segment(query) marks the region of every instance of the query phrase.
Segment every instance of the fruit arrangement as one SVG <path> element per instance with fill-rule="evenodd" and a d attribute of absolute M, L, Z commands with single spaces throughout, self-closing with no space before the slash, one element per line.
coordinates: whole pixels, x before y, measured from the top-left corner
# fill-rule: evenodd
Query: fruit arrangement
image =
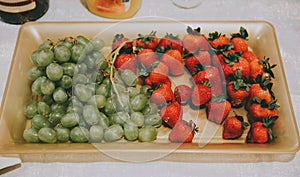
<path fill-rule="evenodd" d="M 272 69 L 277 65 L 271 65 L 268 58 L 259 59 L 247 44 L 248 36 L 247 30 L 241 27 L 239 33 L 232 33 L 230 37 L 218 32 L 213 32 L 206 35 L 202 34 L 200 28 L 193 29 L 187 26 L 187 33 L 182 37 L 169 33 L 160 38 L 154 30 L 147 34 L 139 34 L 133 41 L 122 34 L 116 34 L 112 42 L 111 53 L 105 57 L 100 51 L 104 44 L 100 39 L 88 39 L 82 36 L 59 40 L 55 43 L 47 41 L 40 45 L 38 49 L 32 53 L 30 59 L 34 65 L 28 72 L 28 77 L 32 82 L 32 100 L 24 106 L 24 115 L 31 120 L 31 127 L 25 129 L 23 136 L 26 141 L 34 143 L 42 142 L 46 143 L 67 142 L 83 143 L 88 142 L 111 142 L 123 139 L 130 141 L 150 142 L 156 140 L 159 127 L 167 127 L 169 131 L 168 136 L 171 143 L 191 143 L 199 128 L 194 121 L 184 119 L 183 106 L 193 110 L 205 110 L 207 120 L 223 127 L 223 139 L 239 139 L 246 129 L 250 126 L 246 139 L 246 143 L 267 143 L 273 141 L 272 127 L 278 118 L 278 110 L 279 106 L 272 90 L 274 76 Z M 184 75 L 188 75 L 192 84 L 175 84 L 173 79 Z M 245 109 L 247 116 L 238 115 L 234 109 Z"/>

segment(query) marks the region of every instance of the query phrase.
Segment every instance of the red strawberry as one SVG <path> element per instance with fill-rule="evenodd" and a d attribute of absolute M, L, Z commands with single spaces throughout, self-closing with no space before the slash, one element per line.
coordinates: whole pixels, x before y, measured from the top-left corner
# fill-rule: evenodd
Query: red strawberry
<path fill-rule="evenodd" d="M 199 70 L 201 70 L 202 66 L 206 66 L 207 66 L 211 65 L 211 61 L 209 52 L 207 51 L 201 51 L 197 54 L 199 55 L 192 54 L 194 53 L 190 53 L 186 55 L 185 56 L 185 65 L 192 75 L 196 74 Z M 199 65 L 203 65 L 201 66 Z"/>
<path fill-rule="evenodd" d="M 182 119 L 183 114 L 182 107 L 178 102 L 175 101 L 171 103 L 167 105 L 166 105 L 160 110 L 160 114 L 162 118 L 162 119 L 166 124 L 172 128 L 173 127 L 174 127 L 177 122 L 178 121 Z"/>
<path fill-rule="evenodd" d="M 210 66 L 206 67 L 202 67 L 198 73 L 193 76 L 193 79 L 196 84 L 201 83 L 204 81 L 208 81 L 212 83 L 212 85 L 215 85 L 216 83 L 220 83 L 221 81 L 219 70 L 216 67 Z M 200 67 L 199 64 L 198 67 Z"/>
<path fill-rule="evenodd" d="M 264 100 L 260 100 L 259 98 L 255 97 L 254 96 L 252 103 L 249 108 L 249 112 L 248 117 L 249 122 L 251 123 L 255 121 L 261 121 L 267 117 L 270 116 L 277 116 L 278 114 L 277 108 L 279 107 L 276 103 L 276 101 L 274 101 L 269 104 Z"/>
<path fill-rule="evenodd" d="M 246 41 L 248 36 L 248 33 L 246 29 L 242 27 L 240 27 L 240 32 L 238 33 L 231 34 L 232 38 L 231 36 L 231 42 L 234 47 L 234 50 L 237 52 L 243 52 L 243 53 L 248 51 L 248 45 Z"/>
<path fill-rule="evenodd" d="M 189 52 L 194 52 L 200 49 L 204 50 L 208 50 L 209 46 L 208 40 L 207 40 L 205 36 L 200 33 L 200 28 L 198 27 L 197 29 L 193 29 L 189 26 L 188 25 L 187 32 L 188 34 L 185 35 L 182 41 L 183 41 L 183 45 L 185 49 Z"/>
<path fill-rule="evenodd" d="M 132 42 L 130 42 L 128 38 L 124 37 L 124 35 L 122 34 L 116 34 L 113 40 L 112 49 L 113 50 L 114 50 L 120 46 L 123 42 L 127 41 L 127 42 L 124 46 L 124 47 L 122 48 L 127 49 L 132 47 Z"/>
<path fill-rule="evenodd" d="M 190 121 L 188 122 L 184 120 L 179 120 L 175 126 L 174 126 L 169 135 L 169 141 L 173 143 L 191 143 L 194 137 L 195 132 L 197 132 L 198 131 L 194 122 L 192 121 Z"/>
<path fill-rule="evenodd" d="M 144 48 L 152 49 L 153 50 L 157 47 L 159 39 L 158 41 L 158 39 L 156 35 L 156 31 L 153 31 L 146 35 L 142 35 L 140 34 L 139 33 L 138 38 L 136 42 L 137 47 Z"/>
<path fill-rule="evenodd" d="M 131 53 L 132 54 L 122 54 L 118 55 L 116 59 L 114 64 L 116 68 L 120 69 L 121 70 L 129 69 L 130 70 L 135 73 L 136 73 L 136 59 L 135 55 Z"/>
<path fill-rule="evenodd" d="M 137 57 L 138 61 L 146 67 L 148 68 L 149 67 L 156 61 L 156 56 L 155 52 L 151 49 L 141 49 L 143 50 L 139 51 Z"/>
<path fill-rule="evenodd" d="M 164 63 L 160 62 L 159 62 L 157 66 L 150 72 L 148 78 L 146 78 L 150 81 L 147 83 L 156 84 L 165 83 L 169 78 L 168 79 L 168 74 L 169 70 L 167 66 Z"/>
<path fill-rule="evenodd" d="M 273 68 L 276 67 L 276 64 L 272 65 L 270 65 L 269 60 L 269 58 L 266 58 L 262 59 L 257 59 L 252 61 L 249 66 L 250 66 L 250 79 L 255 80 L 259 74 L 260 76 L 261 74 L 262 78 L 268 77 L 266 78 L 274 78 L 274 73 L 272 71 Z"/>
<path fill-rule="evenodd" d="M 170 86 L 166 84 L 162 84 L 160 87 L 152 92 L 151 99 L 152 102 L 158 105 L 162 105 L 160 104 L 164 103 L 174 100 L 174 95 L 172 90 Z"/>
<path fill-rule="evenodd" d="M 156 86 L 160 84 L 165 84 L 170 87 L 172 86 L 172 83 L 171 81 L 168 77 L 165 79 L 159 81 L 161 82 L 157 83 L 153 83 L 151 79 L 151 77 L 147 77 L 146 79 L 145 77 L 145 84 L 151 86 Z M 158 80 L 159 80 L 159 78 L 155 78 Z"/>
<path fill-rule="evenodd" d="M 161 59 L 161 62 L 168 66 L 170 74 L 171 74 L 175 76 L 182 75 L 184 72 L 184 67 L 181 53 L 177 50 L 169 50 L 165 53 L 164 53 Z"/>
<path fill-rule="evenodd" d="M 236 38 L 231 39 L 231 43 L 233 44 L 234 48 L 234 50 L 238 52 L 242 51 L 243 52 L 247 52 L 248 50 L 248 45 L 246 41 L 245 40 L 245 39 L 238 37 L 234 37 Z"/>
<path fill-rule="evenodd" d="M 151 86 L 153 84 L 150 78 L 151 77 L 147 77 L 146 79 L 145 77 L 145 84 Z"/>
<path fill-rule="evenodd" d="M 207 51 L 199 51 L 198 56 L 198 58 L 200 62 L 200 64 L 207 66 L 210 66 L 211 64 L 211 60 L 210 53 Z"/>
<path fill-rule="evenodd" d="M 180 40 L 178 36 L 174 36 L 174 35 L 170 33 L 169 35 L 168 33 L 162 38 L 161 38 L 157 47 L 160 51 L 164 51 L 170 49 L 178 50 L 182 55 L 183 52 L 183 44 L 181 40 Z"/>
<path fill-rule="evenodd" d="M 169 77 L 168 77 L 166 81 L 163 83 L 170 87 L 172 87 L 172 83 Z"/>
<path fill-rule="evenodd" d="M 268 117 L 265 119 L 263 119 L 263 122 L 255 122 L 252 124 L 251 125 L 250 130 L 247 135 L 247 140 L 245 140 L 249 143 L 260 143 L 260 144 L 264 143 L 268 143 L 274 140 L 274 137 L 272 133 L 272 129 L 271 129 L 275 122 L 278 118 L 278 116 L 273 116 L 275 117 Z"/>
<path fill-rule="evenodd" d="M 178 103 L 182 104 L 186 104 L 190 98 L 191 96 L 192 89 L 189 86 L 185 85 L 179 85 L 175 87 L 174 91 L 175 99 Z"/>
<path fill-rule="evenodd" d="M 229 101 L 228 101 L 222 96 L 217 96 L 219 97 L 214 96 L 210 102 L 209 101 L 206 109 L 207 119 L 218 124 L 223 124 L 221 123 L 225 120 L 229 113 L 231 109 L 231 105 Z"/>
<path fill-rule="evenodd" d="M 255 53 L 251 51 L 247 51 L 243 53 L 243 58 L 244 58 L 250 63 L 253 61 L 258 59 L 258 58 L 255 54 Z"/>
<path fill-rule="evenodd" d="M 198 67 L 197 69 L 198 65 L 200 65 L 201 64 L 199 59 L 197 58 L 199 57 L 192 54 L 188 56 L 185 60 L 185 65 L 192 75 L 196 74 L 198 71 Z"/>
<path fill-rule="evenodd" d="M 236 116 L 227 117 L 225 121 L 224 122 L 223 127 L 223 131 L 222 135 L 224 139 L 236 139 L 242 136 L 243 133 L 247 125 L 248 127 L 249 125 L 246 121 L 245 123 L 243 117 L 236 114 L 234 115 Z"/>
<path fill-rule="evenodd" d="M 225 34 L 218 33 L 217 30 L 216 32 L 210 33 L 209 32 L 209 36 L 208 40 L 210 41 L 210 45 L 214 48 L 217 49 L 223 46 L 228 44 L 230 40 L 229 39 L 229 38 L 225 36 Z"/>
<path fill-rule="evenodd" d="M 232 53 L 230 54 L 226 54 L 224 60 L 226 64 L 224 65 L 223 66 L 223 70 L 224 74 L 227 79 L 236 72 L 237 69 L 241 69 L 240 70 L 243 78 L 249 78 L 250 70 L 249 62 L 245 59 L 241 57 L 240 56 L 238 53 Z"/>
<path fill-rule="evenodd" d="M 193 89 L 191 96 L 191 99 L 192 107 L 198 107 L 198 108 L 202 106 L 207 103 L 211 99 L 212 95 L 211 90 L 211 83 L 207 82 L 205 82 L 201 84 L 196 84 Z"/>
<path fill-rule="evenodd" d="M 227 50 L 225 51 L 220 53 L 218 52 L 213 55 L 212 59 L 211 63 L 212 61 L 212 65 L 218 68 L 224 68 L 222 67 L 226 64 L 225 59 L 225 55 L 232 53 L 236 53 L 235 52 L 234 50 Z"/>
<path fill-rule="evenodd" d="M 261 100 L 265 100 L 268 104 L 272 102 L 273 94 L 272 90 L 271 92 L 272 84 L 269 79 L 265 78 L 262 79 L 261 75 L 259 75 L 256 79 L 254 84 L 252 84 L 250 88 L 248 100 L 245 106 L 246 110 L 249 110 L 249 108 L 252 103 L 253 98 L 256 97 L 260 99 Z"/>
<path fill-rule="evenodd" d="M 242 77 L 241 73 L 239 69 L 238 68 L 233 76 L 233 80 L 227 83 L 227 92 L 230 98 L 231 103 L 233 107 L 239 107 L 245 104 L 246 99 L 249 95 L 250 88 L 249 88 L 251 85 L 245 82 Z"/>

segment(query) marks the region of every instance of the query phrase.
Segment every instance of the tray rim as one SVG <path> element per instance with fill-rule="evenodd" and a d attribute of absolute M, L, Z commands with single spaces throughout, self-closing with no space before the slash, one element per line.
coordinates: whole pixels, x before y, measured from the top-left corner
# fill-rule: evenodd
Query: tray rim
<path fill-rule="evenodd" d="M 190 23 L 206 23 L 210 24 L 217 23 L 224 23 L 228 24 L 235 23 L 233 24 L 241 23 L 239 24 L 258 23 L 262 23 L 267 25 L 271 27 L 273 31 L 273 36 L 275 40 L 275 45 L 277 49 L 279 60 L 281 66 L 280 71 L 283 78 L 284 86 L 287 90 L 288 96 L 287 100 L 291 106 L 290 108 L 292 116 L 293 116 L 292 120 L 294 125 L 296 129 L 296 134 L 298 137 L 297 143 L 298 143 L 297 147 L 294 147 L 288 151 L 271 152 L 265 151 L 248 151 L 245 153 L 254 154 L 258 153 L 271 154 L 294 154 L 300 150 L 300 145 L 299 140 L 300 142 L 299 129 L 296 120 L 295 114 L 293 106 L 291 99 L 290 91 L 287 83 L 287 79 L 285 73 L 283 65 L 277 37 L 276 34 L 275 28 L 272 23 L 264 20 L 172 20 L 170 22 L 168 18 L 168 21 L 164 20 L 158 20 L 160 21 L 153 20 L 141 21 L 137 20 L 109 21 L 70 21 L 65 22 L 63 21 L 54 22 L 56 21 L 43 22 L 39 21 L 40 22 L 29 22 L 22 25 L 19 29 L 13 56 L 11 62 L 9 71 L 3 95 L 1 102 L 0 113 L 0 120 L 1 122 L 3 111 L 3 106 L 7 97 L 7 92 L 9 88 L 11 75 L 12 75 L 12 69 L 15 64 L 16 51 L 19 45 L 21 33 L 23 29 L 35 25 L 63 25 L 72 24 L 76 25 L 87 24 L 108 24 L 113 25 L 120 22 L 123 23 L 171 23 L 175 22 Z M 197 149 L 198 153 L 224 153 L 233 154 L 240 153 L 242 152 L 237 152 L 217 150 L 209 150 Z M 22 154 L 25 152 L 19 152 L 5 149 L 1 148 L 6 146 L 0 143 L 0 149 L 0 154 Z M 173 153 L 183 153 L 183 152 L 187 153 L 190 152 L 186 149 L 177 149 Z M 48 153 L 44 151 L 40 152 Z M 17 142 L 13 145 L 18 144 Z"/>

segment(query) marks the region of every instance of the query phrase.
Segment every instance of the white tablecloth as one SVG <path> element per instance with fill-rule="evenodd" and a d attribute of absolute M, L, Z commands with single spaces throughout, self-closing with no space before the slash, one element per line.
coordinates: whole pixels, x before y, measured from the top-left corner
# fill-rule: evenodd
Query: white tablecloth
<path fill-rule="evenodd" d="M 300 71 L 299 69 L 300 61 L 300 0 L 266 0 L 262 1 L 258 0 L 202 0 L 202 4 L 196 8 L 187 10 L 181 9 L 173 5 L 170 0 L 144 0 L 141 8 L 135 17 L 152 16 L 166 17 L 181 20 L 265 20 L 271 22 L 275 27 L 282 57 L 285 71 L 299 128 L 300 122 Z M 128 176 L 160 176 L 165 177 L 170 176 L 175 177 L 190 176 L 204 176 L 208 177 L 213 176 L 258 176 L 273 177 L 300 176 L 300 152 L 296 156 L 292 161 L 284 163 L 277 162 L 247 163 L 187 163 L 165 162 L 158 161 L 143 163 L 110 163 L 106 162 L 90 163 L 22 163 L 21 167 L 11 172 L 7 173 L 3 176 L 37 177 L 56 176 L 66 177 L 67 176 Z M 81 5 L 79 0 L 51 0 L 49 11 L 38 21 L 107 21 L 110 19 L 105 19 L 94 15 L 89 12 Z M 2 100 L 2 95 L 4 90 L 15 45 L 18 32 L 20 26 L 11 25 L 0 22 L 0 100 Z"/>

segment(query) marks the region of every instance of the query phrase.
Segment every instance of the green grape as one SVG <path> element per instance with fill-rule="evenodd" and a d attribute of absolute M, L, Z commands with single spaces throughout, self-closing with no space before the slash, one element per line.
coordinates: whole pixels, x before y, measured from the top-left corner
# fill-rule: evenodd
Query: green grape
<path fill-rule="evenodd" d="M 86 74 L 88 69 L 86 64 L 84 63 L 79 63 L 78 65 L 77 63 L 76 69 L 78 72 L 76 73 L 79 73 Z"/>
<path fill-rule="evenodd" d="M 125 84 L 129 86 L 135 86 L 137 84 L 137 80 L 138 80 L 136 75 L 130 70 L 127 69 L 121 72 L 121 77 Z"/>
<path fill-rule="evenodd" d="M 102 112 L 98 112 L 99 121 L 99 125 L 103 127 L 103 128 L 107 128 L 110 124 L 110 121 L 108 117 Z"/>
<path fill-rule="evenodd" d="M 124 133 L 123 128 L 122 129 L 121 125 L 117 124 L 114 124 L 109 127 L 105 129 L 104 134 L 104 140 L 107 142 L 113 142 L 119 140 L 123 137 Z"/>
<path fill-rule="evenodd" d="M 121 93 L 117 96 L 115 95 L 111 98 L 113 98 L 113 104 L 115 104 L 115 108 L 116 107 L 118 111 L 124 111 L 129 112 L 130 110 L 129 98 L 128 94 Z"/>
<path fill-rule="evenodd" d="M 78 126 L 87 128 L 88 129 L 92 126 L 90 125 L 82 118 L 80 118 L 78 124 Z"/>
<path fill-rule="evenodd" d="M 39 56 L 39 51 L 37 50 L 31 53 L 33 54 L 30 55 L 30 59 L 31 63 L 36 64 L 37 64 L 37 59 Z"/>
<path fill-rule="evenodd" d="M 58 141 L 62 143 L 65 143 L 69 141 L 70 135 L 70 130 L 68 128 L 62 127 L 60 124 L 58 127 L 57 125 L 54 129 L 56 132 L 56 136 Z"/>
<path fill-rule="evenodd" d="M 74 74 L 76 69 L 76 64 L 69 62 L 65 62 L 67 63 L 64 63 L 61 65 L 63 69 L 63 74 L 66 75 L 70 76 L 71 78 Z"/>
<path fill-rule="evenodd" d="M 89 136 L 90 138 L 89 131 L 87 128 L 83 127 L 76 126 L 78 127 L 75 127 L 71 130 L 70 135 L 71 141 L 75 143 L 85 143 L 89 141 Z"/>
<path fill-rule="evenodd" d="M 78 84 L 75 86 L 75 90 L 74 92 L 76 96 L 77 96 L 79 100 L 83 102 L 87 102 L 92 96 L 92 91 L 84 85 L 82 84 Z"/>
<path fill-rule="evenodd" d="M 54 101 L 52 95 L 43 95 L 42 99 L 46 104 L 51 105 L 55 102 Z"/>
<path fill-rule="evenodd" d="M 51 108 L 51 112 L 56 111 L 65 111 L 67 107 L 68 106 L 63 103 L 54 103 L 49 107 Z"/>
<path fill-rule="evenodd" d="M 96 50 L 99 50 L 103 48 L 105 44 L 103 40 L 99 38 L 94 38 L 90 40 L 90 42 L 93 46 L 95 51 Z"/>
<path fill-rule="evenodd" d="M 58 43 L 56 44 L 65 46 L 70 49 L 73 47 L 73 38 L 72 37 L 68 37 L 63 40 L 58 41 Z"/>
<path fill-rule="evenodd" d="M 67 75 L 63 75 L 60 81 L 59 80 L 59 84 L 62 88 L 67 89 L 71 88 L 73 83 L 73 81 L 71 77 Z"/>
<path fill-rule="evenodd" d="M 33 58 L 33 62 L 35 60 L 36 63 L 40 66 L 46 66 L 53 62 L 54 58 L 54 53 L 49 49 L 41 49 L 43 50 L 39 50 L 37 54 L 37 57 L 36 55 L 34 60 Z"/>
<path fill-rule="evenodd" d="M 41 141 L 47 143 L 55 143 L 57 141 L 56 132 L 56 131 L 51 128 L 43 127 L 45 128 L 41 128 L 38 132 L 38 136 Z"/>
<path fill-rule="evenodd" d="M 83 109 L 83 105 L 74 95 L 71 99 L 71 100 L 67 108 L 67 112 L 72 112 L 72 111 L 77 113 L 80 114 L 82 113 Z"/>
<path fill-rule="evenodd" d="M 95 106 L 100 109 L 101 108 L 103 108 L 105 106 L 106 102 L 106 97 L 102 95 L 93 95 L 89 100 L 87 103 L 87 104 Z"/>
<path fill-rule="evenodd" d="M 105 58 L 103 54 L 99 51 L 97 50 L 95 50 L 90 53 L 90 55 L 94 58 L 95 58 L 96 61 L 100 60 L 99 61 L 101 60 L 102 61 L 106 60 L 105 59 Z"/>
<path fill-rule="evenodd" d="M 36 128 L 34 129 L 39 130 L 44 127 L 51 127 L 51 124 L 47 118 L 46 118 L 42 115 L 36 114 L 38 115 L 36 115 L 32 118 L 31 123 L 32 128 Z"/>
<path fill-rule="evenodd" d="M 151 86 L 147 85 L 143 85 L 140 89 L 140 93 L 146 95 L 146 96 L 150 96 L 150 92 L 149 91 L 151 88 Z"/>
<path fill-rule="evenodd" d="M 91 44 L 93 43 L 90 43 L 90 40 L 85 37 L 81 35 L 80 35 L 76 37 L 76 39 L 78 43 L 83 45 L 85 47 L 85 51 L 87 52 L 91 52 L 94 48 L 95 47 Z"/>
<path fill-rule="evenodd" d="M 27 73 L 27 78 L 32 81 L 34 81 L 39 77 L 45 75 L 44 69 L 42 67 L 34 66 L 32 68 L 31 67 Z"/>
<path fill-rule="evenodd" d="M 148 99 L 144 94 L 139 94 L 137 95 L 132 98 L 131 98 L 130 102 L 131 108 L 135 111 L 140 111 L 146 106 Z"/>
<path fill-rule="evenodd" d="M 73 61 L 77 63 L 78 61 L 82 60 L 85 56 L 85 51 L 84 53 L 85 46 L 79 43 L 76 44 L 75 43 L 71 49 L 71 57 Z"/>
<path fill-rule="evenodd" d="M 48 79 L 44 76 L 42 76 L 38 78 L 32 83 L 31 88 L 31 90 L 34 95 L 42 95 L 41 88 L 41 84 L 43 84 L 43 82 L 44 82 Z"/>
<path fill-rule="evenodd" d="M 60 122 L 62 118 L 65 114 L 65 112 L 61 110 L 55 110 L 54 112 L 53 110 L 50 114 L 48 119 L 52 126 L 53 127 L 55 127 L 59 122 L 60 124 Z"/>
<path fill-rule="evenodd" d="M 133 112 L 130 117 L 131 121 L 137 125 L 138 127 L 142 127 L 144 124 L 144 115 L 140 112 Z"/>
<path fill-rule="evenodd" d="M 108 115 L 116 112 L 116 109 L 114 103 L 113 105 L 113 100 L 110 96 L 109 98 L 107 98 L 106 104 L 104 108 L 104 112 Z"/>
<path fill-rule="evenodd" d="M 139 131 L 138 130 L 138 126 L 134 123 L 130 121 L 128 121 L 124 124 L 123 129 L 124 127 L 124 135 L 127 140 L 132 141 L 136 140 L 138 139 L 138 135 Z"/>
<path fill-rule="evenodd" d="M 144 119 L 144 123 L 146 126 L 149 125 L 153 126 L 157 128 L 161 126 L 162 124 L 162 120 L 161 116 L 157 113 L 155 114 L 146 115 Z"/>
<path fill-rule="evenodd" d="M 61 123 L 63 127 L 65 127 L 70 128 L 75 126 L 78 125 L 79 121 L 80 118 L 78 114 L 74 112 L 72 112 L 65 114 L 61 119 Z"/>
<path fill-rule="evenodd" d="M 104 130 L 102 126 L 98 125 L 93 125 L 92 127 L 91 125 L 89 132 L 90 136 L 90 140 L 92 143 L 96 143 L 101 142 L 104 136 Z"/>
<path fill-rule="evenodd" d="M 55 88 L 55 86 L 54 82 L 50 81 L 52 80 L 47 79 L 41 84 L 40 89 L 42 94 L 46 95 L 50 95 L 54 92 Z"/>
<path fill-rule="evenodd" d="M 159 110 L 157 104 L 153 103 L 149 102 L 151 103 L 149 103 L 143 108 L 142 112 L 144 115 L 148 115 L 158 113 Z"/>
<path fill-rule="evenodd" d="M 89 80 L 87 76 L 83 74 L 75 74 L 73 77 L 73 82 L 74 86 L 76 84 L 84 84 L 88 83 Z"/>
<path fill-rule="evenodd" d="M 83 114 L 82 114 L 85 121 L 90 125 L 94 125 L 98 124 L 99 120 L 98 114 L 98 110 L 95 106 L 89 105 L 85 105 L 87 106 L 84 106 L 83 110 Z"/>
<path fill-rule="evenodd" d="M 48 105 L 44 102 L 39 102 L 38 105 L 38 112 L 39 114 L 44 116 L 50 114 L 51 110 L 49 105 Z"/>
<path fill-rule="evenodd" d="M 24 138 L 26 142 L 31 143 L 39 143 L 40 141 L 38 135 L 38 131 L 36 129 L 32 128 L 28 128 L 24 130 L 23 134 L 23 138 Z"/>
<path fill-rule="evenodd" d="M 102 81 L 102 84 L 106 84 L 110 90 L 112 84 L 111 83 L 110 79 L 111 78 L 107 77 L 103 79 L 105 80 Z"/>
<path fill-rule="evenodd" d="M 71 52 L 69 48 L 63 45 L 57 45 L 54 49 L 54 54 L 56 61 L 61 62 L 59 63 L 63 63 L 69 61 L 71 56 Z"/>
<path fill-rule="evenodd" d="M 49 64 L 46 68 L 46 74 L 49 79 L 53 81 L 57 81 L 61 79 L 63 75 L 63 70 L 62 66 L 58 65 L 60 64 L 54 63 Z"/>
<path fill-rule="evenodd" d="M 102 95 L 95 95 L 95 100 L 97 108 L 99 108 L 100 109 L 105 107 L 106 101 L 106 97 Z"/>
<path fill-rule="evenodd" d="M 96 61 L 95 63 L 96 59 L 90 55 L 87 55 L 84 60 L 84 62 L 89 70 L 90 69 L 97 67 L 96 66 Z"/>
<path fill-rule="evenodd" d="M 90 90 L 94 95 L 95 91 L 95 83 L 88 83 L 87 85 L 86 83 L 86 88 Z"/>
<path fill-rule="evenodd" d="M 38 114 L 38 102 L 36 101 L 31 101 L 29 102 L 25 105 L 23 109 L 24 115 L 28 118 L 32 118 L 36 115 Z"/>
<path fill-rule="evenodd" d="M 110 91 L 110 87 L 106 84 L 103 83 L 101 84 L 96 88 L 95 93 L 97 95 L 102 95 L 106 97 L 108 97 Z"/>
<path fill-rule="evenodd" d="M 67 101 L 68 97 L 68 96 L 64 88 L 60 87 L 59 87 L 55 89 L 53 93 L 53 98 L 56 103 L 62 103 L 66 101 Z"/>
<path fill-rule="evenodd" d="M 157 136 L 157 129 L 155 127 L 151 126 L 146 126 L 139 129 L 139 135 L 138 137 L 139 141 L 144 142 L 150 142 L 155 140 Z"/>
<path fill-rule="evenodd" d="M 128 87 L 127 90 L 127 92 L 130 98 L 131 98 L 139 94 L 140 93 L 139 89 L 138 89 L 135 87 Z"/>
<path fill-rule="evenodd" d="M 38 50 L 47 49 L 51 49 L 53 47 L 53 43 L 50 41 L 48 40 L 44 42 L 40 45 L 39 44 Z"/>
<path fill-rule="evenodd" d="M 130 119 L 127 113 L 123 112 L 118 112 L 113 114 L 112 114 L 110 118 L 112 124 L 118 124 L 123 125 Z"/>

